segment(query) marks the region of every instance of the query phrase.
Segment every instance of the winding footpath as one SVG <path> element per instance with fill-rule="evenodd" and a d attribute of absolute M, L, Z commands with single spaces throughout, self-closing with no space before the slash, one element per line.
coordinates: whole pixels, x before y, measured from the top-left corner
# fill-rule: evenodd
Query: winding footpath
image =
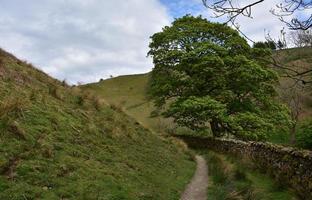
<path fill-rule="evenodd" d="M 197 167 L 196 171 L 191 181 L 186 188 L 180 199 L 181 200 L 207 200 L 208 177 L 208 169 L 207 164 L 205 160 L 202 156 L 196 156 L 195 159 L 196 159 Z"/>

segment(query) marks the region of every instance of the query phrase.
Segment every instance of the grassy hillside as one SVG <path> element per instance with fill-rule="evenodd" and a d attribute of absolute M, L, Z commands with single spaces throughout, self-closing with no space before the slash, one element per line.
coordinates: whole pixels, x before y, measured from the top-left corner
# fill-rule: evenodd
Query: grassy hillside
<path fill-rule="evenodd" d="M 145 126 L 150 129 L 156 132 L 163 132 L 172 125 L 171 121 L 166 119 L 159 118 L 152 118 L 151 113 L 155 108 L 150 100 L 147 99 L 146 90 L 147 90 L 148 78 L 149 74 L 140 74 L 136 75 L 132 75 L 122 76 L 102 81 L 98 83 L 90 84 L 82 86 L 82 88 L 88 91 L 93 91 L 107 100 L 109 103 L 121 108 L 130 115 L 135 118 Z"/>
<path fill-rule="evenodd" d="M 115 200 L 130 199 L 153 199 L 158 200 L 179 199 L 179 194 L 190 179 L 195 167 L 183 145 L 174 140 L 160 138 L 146 129 L 115 106 L 109 106 L 101 99 L 91 93 L 82 91 L 78 88 L 72 88 L 63 83 L 57 81 L 28 64 L 1 50 L 0 55 L 0 199 L 18 200 L 23 199 L 95 199 Z"/>
<path fill-rule="evenodd" d="M 279 50 L 275 52 L 275 55 L 276 57 L 281 63 L 290 65 L 292 64 L 299 63 L 297 64 L 298 66 L 300 62 L 301 64 L 301 65 L 305 65 L 311 67 L 312 61 L 312 48 L 310 47 L 305 47 L 301 48 L 294 48 Z M 299 66 L 301 67 L 303 66 Z"/>

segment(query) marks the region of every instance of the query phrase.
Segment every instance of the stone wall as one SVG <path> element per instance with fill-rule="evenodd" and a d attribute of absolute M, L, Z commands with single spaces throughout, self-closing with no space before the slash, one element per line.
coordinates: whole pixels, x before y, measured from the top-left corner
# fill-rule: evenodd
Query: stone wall
<path fill-rule="evenodd" d="M 196 149 L 209 149 L 217 152 L 234 155 L 243 158 L 251 159 L 256 166 L 265 171 L 272 176 L 278 181 L 294 189 L 302 199 L 312 200 L 312 151 L 303 151 L 293 148 L 275 145 L 268 143 L 252 142 L 248 142 L 226 139 L 202 138 L 187 136 L 176 136 L 185 141 L 189 147 Z"/>

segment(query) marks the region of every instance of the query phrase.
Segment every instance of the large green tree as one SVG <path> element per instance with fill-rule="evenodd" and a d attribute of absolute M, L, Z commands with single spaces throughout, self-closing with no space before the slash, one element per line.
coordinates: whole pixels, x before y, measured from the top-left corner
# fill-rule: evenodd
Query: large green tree
<path fill-rule="evenodd" d="M 214 136 L 221 136 L 225 134 L 230 134 L 239 138 L 249 140 L 264 140 L 268 134 L 274 132 L 275 127 L 280 127 L 289 123 L 287 109 L 276 101 L 276 92 L 274 86 L 278 81 L 278 75 L 256 59 L 270 55 L 270 49 L 251 48 L 246 41 L 238 32 L 225 25 L 217 23 L 212 23 L 201 17 L 193 17 L 188 15 L 174 21 L 171 26 L 167 26 L 160 32 L 153 35 L 151 39 L 149 55 L 153 58 L 154 66 L 150 81 L 150 93 L 157 106 L 165 110 L 164 116 L 173 118 L 179 124 L 195 130 L 211 129 Z"/>

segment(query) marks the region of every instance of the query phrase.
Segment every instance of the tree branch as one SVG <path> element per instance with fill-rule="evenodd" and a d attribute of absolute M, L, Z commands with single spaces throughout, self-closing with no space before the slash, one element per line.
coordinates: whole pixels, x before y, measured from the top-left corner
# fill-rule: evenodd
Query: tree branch
<path fill-rule="evenodd" d="M 301 19 L 297 17 L 292 18 L 290 21 L 285 20 L 285 16 L 295 16 L 296 12 L 306 10 L 312 8 L 312 2 L 303 0 L 281 0 L 282 2 L 276 5 L 276 9 L 271 8 L 271 13 L 276 16 L 292 30 L 306 30 L 312 27 L 312 14 L 305 19 Z M 225 23 L 229 23 L 230 22 L 234 23 L 237 17 L 241 15 L 247 17 L 252 18 L 252 8 L 259 4 L 263 3 L 266 0 L 256 0 L 246 5 L 242 6 L 236 6 L 233 0 L 202 0 L 204 6 L 214 11 L 215 17 L 220 17 L 225 16 L 229 17 Z M 239 0 L 236 1 L 239 2 Z"/>

